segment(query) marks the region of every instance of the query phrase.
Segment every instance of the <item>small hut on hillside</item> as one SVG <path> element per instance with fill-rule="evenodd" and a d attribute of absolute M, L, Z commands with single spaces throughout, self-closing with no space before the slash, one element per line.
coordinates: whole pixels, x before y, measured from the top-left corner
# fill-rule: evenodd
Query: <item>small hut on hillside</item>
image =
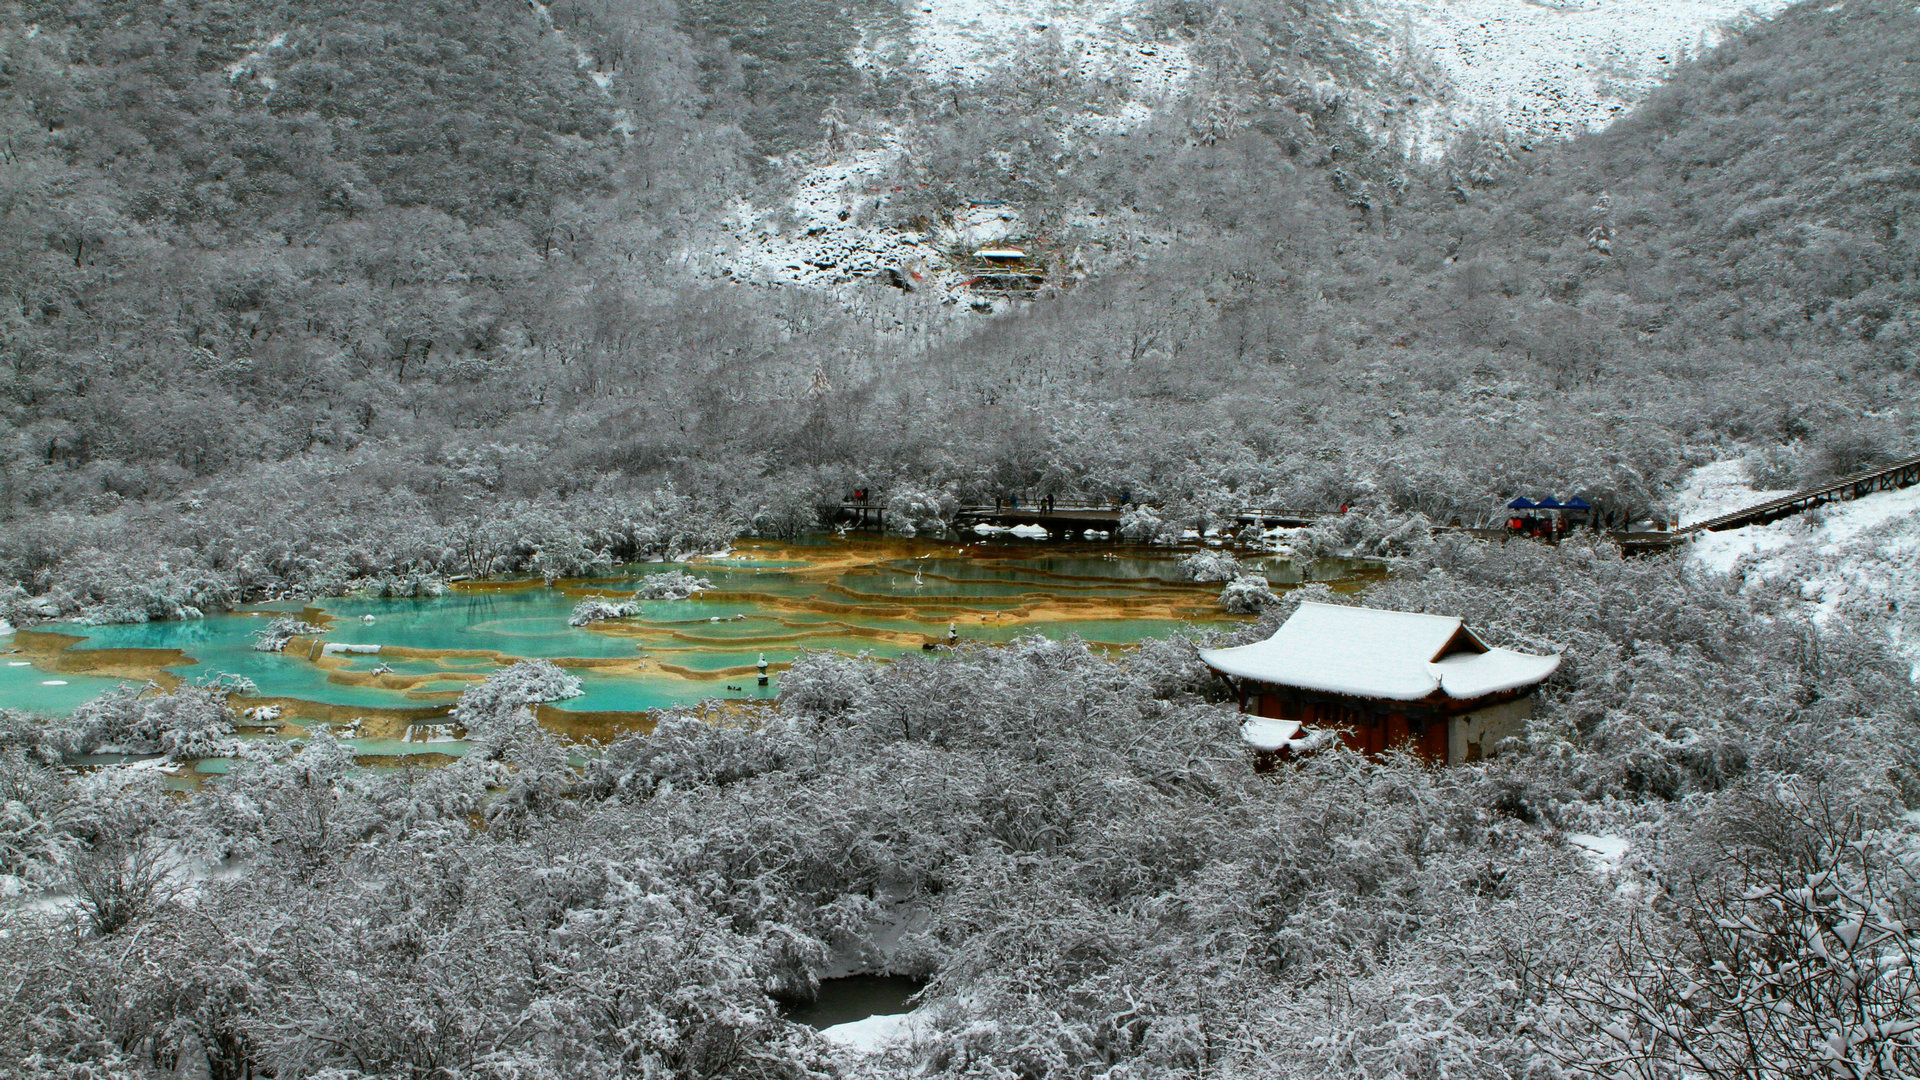
<path fill-rule="evenodd" d="M 1305 602 L 1269 640 L 1242 646 L 1201 651 L 1202 660 L 1236 687 L 1247 741 L 1265 762 L 1288 749 L 1302 730 L 1339 727 L 1348 746 L 1373 756 L 1403 745 L 1435 764 L 1469 762 L 1493 754 L 1500 740 L 1521 733 L 1533 712 L 1532 692 L 1561 664 L 1559 655 L 1542 656 L 1488 646 L 1458 618 Z"/>
<path fill-rule="evenodd" d="M 1047 269 L 1044 263 L 1021 248 L 1009 246 L 995 246 L 976 250 L 967 268 L 970 275 L 965 284 L 977 291 L 1019 294 L 1034 292 L 1047 282 Z"/>

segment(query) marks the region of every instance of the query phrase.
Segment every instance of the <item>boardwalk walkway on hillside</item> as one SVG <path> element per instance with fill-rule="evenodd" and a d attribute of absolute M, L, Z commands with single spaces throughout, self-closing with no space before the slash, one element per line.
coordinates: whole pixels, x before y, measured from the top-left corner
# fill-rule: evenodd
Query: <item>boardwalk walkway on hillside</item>
<path fill-rule="evenodd" d="M 1623 546 L 1631 550 L 1649 550 L 1670 547 L 1705 532 L 1725 531 L 1755 524 L 1766 524 L 1829 503 L 1854 500 L 1876 492 L 1904 488 L 1920 482 L 1920 457 L 1913 457 L 1885 466 L 1860 472 L 1814 487 L 1661 534 L 1634 534 L 1620 537 Z"/>

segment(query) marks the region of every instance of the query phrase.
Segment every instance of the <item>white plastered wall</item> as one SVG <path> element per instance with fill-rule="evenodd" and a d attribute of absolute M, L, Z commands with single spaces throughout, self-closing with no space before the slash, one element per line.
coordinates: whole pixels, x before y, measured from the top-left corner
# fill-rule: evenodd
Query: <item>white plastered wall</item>
<path fill-rule="evenodd" d="M 1451 720 L 1449 730 L 1448 763 L 1458 763 L 1492 756 L 1503 739 L 1524 734 L 1527 722 L 1534 714 L 1532 696 L 1523 697 L 1463 714 Z"/>

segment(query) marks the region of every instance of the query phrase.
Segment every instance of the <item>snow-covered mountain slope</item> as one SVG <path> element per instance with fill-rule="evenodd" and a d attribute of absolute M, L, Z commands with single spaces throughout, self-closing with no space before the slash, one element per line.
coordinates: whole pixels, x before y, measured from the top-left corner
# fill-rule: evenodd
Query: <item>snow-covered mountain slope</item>
<path fill-rule="evenodd" d="M 1765 582 L 1785 582 L 1797 588 L 1800 598 L 1816 608 L 1816 618 L 1842 613 L 1886 627 L 1920 678 L 1920 487 L 1876 493 L 1854 501 L 1834 504 L 1773 523 L 1702 535 L 1690 544 L 1687 558 L 1709 572 L 1737 575 L 1750 586 Z M 1739 462 L 1721 462 L 1696 470 L 1681 497 L 1683 522 L 1761 502 L 1782 493 L 1744 488 L 1744 470 Z"/>
<path fill-rule="evenodd" d="M 1349 19 L 1356 41 L 1371 42 L 1387 69 L 1415 68 L 1432 76 L 1404 81 L 1426 89 L 1386 102 L 1376 86 L 1364 95 L 1379 110 L 1378 133 L 1398 128 L 1413 151 L 1432 157 L 1469 124 L 1500 126 L 1520 140 L 1565 136 L 1603 124 L 1641 98 L 1684 56 L 1713 43 L 1725 21 L 1749 12 L 1763 17 L 1786 6 L 1781 0 L 1357 0 Z M 954 221 L 918 233 L 884 226 L 898 165 L 907 151 L 901 132 L 879 118 L 851 118 L 825 145 L 788 157 L 794 179 L 790 202 L 774 207 L 741 201 L 728 210 L 719 249 L 687 253 L 714 278 L 832 290 L 878 278 L 964 307 L 988 304 L 960 286 L 967 274 L 951 258 L 994 221 Z M 855 62 L 875 69 L 901 54 L 929 84 L 970 83 L 989 77 L 1023 49 L 1055 46 L 1083 78 L 1123 89 L 1125 105 L 1102 113 L 1063 115 L 1057 121 L 1071 138 L 1108 134 L 1143 124 L 1165 102 L 1185 92 L 1194 78 L 1193 52 L 1178 35 L 1155 28 L 1144 0 L 916 0 L 907 7 L 907 41 L 856 56 Z M 1018 222 L 1019 208 L 994 208 L 985 217 Z"/>
<path fill-rule="evenodd" d="M 1048 38 L 1057 39 L 1063 52 L 1078 59 L 1078 74 L 1088 79 L 1110 78 L 1128 85 L 1137 93 L 1151 97 L 1179 90 L 1192 74 L 1192 62 L 1185 47 L 1174 40 L 1156 36 L 1143 21 L 1141 0 L 922 0 L 912 6 L 912 55 L 917 68 L 933 82 L 970 81 L 986 76 L 1022 45 Z"/>
<path fill-rule="evenodd" d="M 1373 17 L 1383 22 L 1400 49 L 1429 62 L 1451 82 L 1451 95 L 1416 108 L 1419 130 L 1414 141 L 1428 153 L 1439 150 L 1462 125 L 1491 121 L 1522 140 L 1571 136 L 1604 125 L 1646 96 L 1675 64 L 1716 44 L 1726 23 L 1742 17 L 1769 17 L 1788 6 L 1787 0 L 1373 0 Z"/>

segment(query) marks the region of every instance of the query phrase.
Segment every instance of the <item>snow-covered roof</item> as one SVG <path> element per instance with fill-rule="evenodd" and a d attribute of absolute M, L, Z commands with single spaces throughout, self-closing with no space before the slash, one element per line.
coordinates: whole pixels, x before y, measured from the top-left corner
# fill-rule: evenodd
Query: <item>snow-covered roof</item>
<path fill-rule="evenodd" d="M 1305 602 L 1270 639 L 1248 645 L 1201 651 L 1202 660 L 1222 674 L 1271 684 L 1372 699 L 1415 701 L 1441 693 L 1450 698 L 1469 699 L 1534 685 L 1544 680 L 1560 665 L 1559 655 L 1541 656 L 1485 646 L 1458 618 Z"/>
<path fill-rule="evenodd" d="M 1301 727 L 1300 721 L 1252 716 L 1243 721 L 1241 732 L 1244 741 L 1256 749 L 1269 752 L 1278 751 L 1297 735 Z"/>
<path fill-rule="evenodd" d="M 1017 259 L 1026 257 L 1024 250 L 1016 248 L 984 248 L 975 252 L 977 258 L 1008 258 Z"/>

